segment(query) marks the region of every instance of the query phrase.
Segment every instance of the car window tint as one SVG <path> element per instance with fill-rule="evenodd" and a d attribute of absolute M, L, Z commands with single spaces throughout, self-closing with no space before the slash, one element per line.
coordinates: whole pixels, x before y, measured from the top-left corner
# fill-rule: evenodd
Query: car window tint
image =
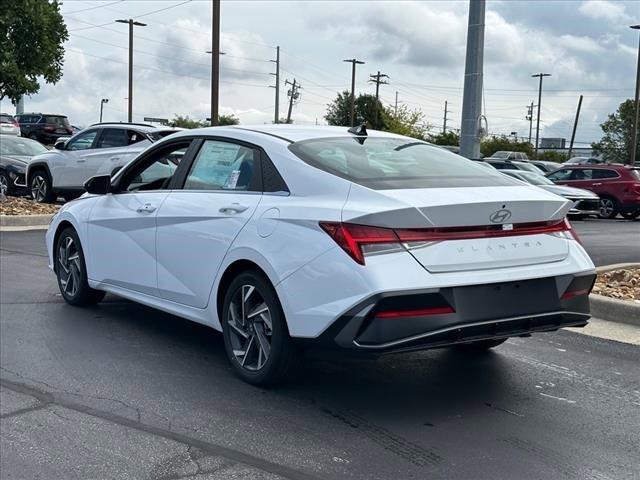
<path fill-rule="evenodd" d="M 60 127 L 65 127 L 69 126 L 69 123 L 67 118 L 66 117 L 56 116 L 48 116 L 44 117 L 44 123 L 51 124 L 53 124 Z"/>
<path fill-rule="evenodd" d="M 600 179 L 615 178 L 619 176 L 618 173 L 612 170 L 606 169 L 598 169 L 593 171 L 593 178 L 596 179 Z"/>
<path fill-rule="evenodd" d="M 92 130 L 80 134 L 73 138 L 67 143 L 66 150 L 76 151 L 79 150 L 83 150 L 91 148 L 98 131 L 99 130 Z"/>
<path fill-rule="evenodd" d="M 142 133 L 132 130 L 127 130 L 127 144 L 130 145 L 137 143 L 146 139 L 146 138 Z"/>
<path fill-rule="evenodd" d="M 589 169 L 577 169 L 575 170 L 574 170 L 570 178 L 571 181 L 575 180 L 579 181 L 584 180 L 591 180 L 593 177 L 593 170 Z"/>
<path fill-rule="evenodd" d="M 191 190 L 239 190 L 243 191 L 252 190 L 254 177 L 259 175 L 256 159 L 256 150 L 232 143 L 209 140 L 204 142 L 194 162 L 184 185 L 184 189 Z"/>
<path fill-rule="evenodd" d="M 547 177 L 553 181 L 559 181 L 568 180 L 571 175 L 573 171 L 574 170 L 568 169 L 560 169 L 562 170 L 557 170 L 547 176 Z"/>
<path fill-rule="evenodd" d="M 134 169 L 131 173 L 126 176 L 131 180 L 125 181 L 122 185 L 122 189 L 131 192 L 135 191 L 156 190 L 166 189 L 170 182 L 187 150 L 189 147 L 189 143 L 181 143 L 181 144 L 170 146 L 155 153 L 143 162 L 138 169 Z"/>
<path fill-rule="evenodd" d="M 107 128 L 103 129 L 102 133 L 98 141 L 97 148 L 113 148 L 125 146 L 129 143 L 126 134 L 126 130 L 122 129 L 111 128 Z"/>

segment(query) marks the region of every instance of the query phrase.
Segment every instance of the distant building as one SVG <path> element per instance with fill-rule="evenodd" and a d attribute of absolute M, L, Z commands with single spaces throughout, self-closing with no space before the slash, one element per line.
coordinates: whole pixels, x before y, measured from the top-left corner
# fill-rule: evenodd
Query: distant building
<path fill-rule="evenodd" d="M 565 149 L 566 139 L 564 138 L 541 138 L 540 144 L 540 148 L 545 149 Z"/>

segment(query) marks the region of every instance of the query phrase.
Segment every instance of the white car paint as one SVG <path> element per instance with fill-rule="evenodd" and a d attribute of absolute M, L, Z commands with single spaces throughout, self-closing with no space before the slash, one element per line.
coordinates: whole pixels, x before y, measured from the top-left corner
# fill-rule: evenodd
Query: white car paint
<path fill-rule="evenodd" d="M 342 127 L 259 126 L 253 127 L 217 127 L 177 133 L 170 140 L 200 136 L 247 142 L 262 147 L 288 186 L 289 192 L 254 193 L 168 190 L 86 196 L 63 206 L 52 222 L 46 236 L 50 266 L 54 266 L 54 240 L 62 225 L 73 225 L 84 248 L 90 286 L 221 330 L 217 307 L 220 281 L 226 270 L 236 261 L 250 261 L 262 270 L 276 289 L 292 337 L 317 338 L 347 311 L 374 294 L 516 281 L 555 276 L 594 274 L 594 265 L 580 244 L 568 235 L 546 234 L 433 242 L 366 256 L 366 265 L 358 264 L 319 226 L 319 222 L 345 222 L 399 228 L 437 227 L 486 225 L 490 216 L 508 204 L 514 224 L 562 220 L 571 204 L 551 193 L 515 181 L 509 186 L 374 190 L 306 164 L 288 149 L 290 142 L 329 137 L 353 137 Z M 369 138 L 403 138 L 389 133 L 369 132 Z M 477 165 L 478 176 L 501 174 Z M 153 145 L 147 152 L 171 141 L 166 139 Z"/>

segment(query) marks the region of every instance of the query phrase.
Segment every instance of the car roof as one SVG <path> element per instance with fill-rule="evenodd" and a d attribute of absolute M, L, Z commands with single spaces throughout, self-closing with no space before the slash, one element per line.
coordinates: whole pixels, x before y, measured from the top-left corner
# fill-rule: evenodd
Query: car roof
<path fill-rule="evenodd" d="M 33 115 L 48 116 L 59 117 L 63 117 L 67 118 L 67 115 L 59 114 L 46 113 L 38 112 L 22 112 L 24 113 L 16 114 L 16 116 L 27 115 Z"/>
<path fill-rule="evenodd" d="M 183 131 L 178 135 L 216 135 L 241 131 L 250 132 L 274 137 L 290 143 L 306 140 L 321 138 L 336 137 L 353 138 L 354 134 L 348 132 L 349 127 L 324 126 L 306 125 L 274 124 L 264 124 L 262 125 L 237 125 L 231 126 L 209 127 Z M 408 138 L 402 136 L 387 132 L 372 130 L 367 130 L 367 137 L 400 138 Z M 429 143 L 416 138 L 416 142 Z"/>
<path fill-rule="evenodd" d="M 134 129 L 143 132 L 148 132 L 161 131 L 172 130 L 179 131 L 180 129 L 171 127 L 163 126 L 157 127 L 153 125 L 149 124 L 138 123 L 116 122 L 103 122 L 90 125 L 90 126 L 86 128 L 98 127 L 102 127 L 117 128 L 117 127 Z"/>

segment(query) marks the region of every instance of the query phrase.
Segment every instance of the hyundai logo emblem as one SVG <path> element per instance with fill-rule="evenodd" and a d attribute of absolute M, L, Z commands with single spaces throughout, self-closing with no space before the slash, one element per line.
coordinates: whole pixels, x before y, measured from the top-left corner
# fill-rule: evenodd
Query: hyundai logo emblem
<path fill-rule="evenodd" d="M 501 209 L 492 213 L 489 218 L 492 223 L 503 223 L 509 219 L 510 219 L 512 214 L 510 210 L 505 209 Z"/>

